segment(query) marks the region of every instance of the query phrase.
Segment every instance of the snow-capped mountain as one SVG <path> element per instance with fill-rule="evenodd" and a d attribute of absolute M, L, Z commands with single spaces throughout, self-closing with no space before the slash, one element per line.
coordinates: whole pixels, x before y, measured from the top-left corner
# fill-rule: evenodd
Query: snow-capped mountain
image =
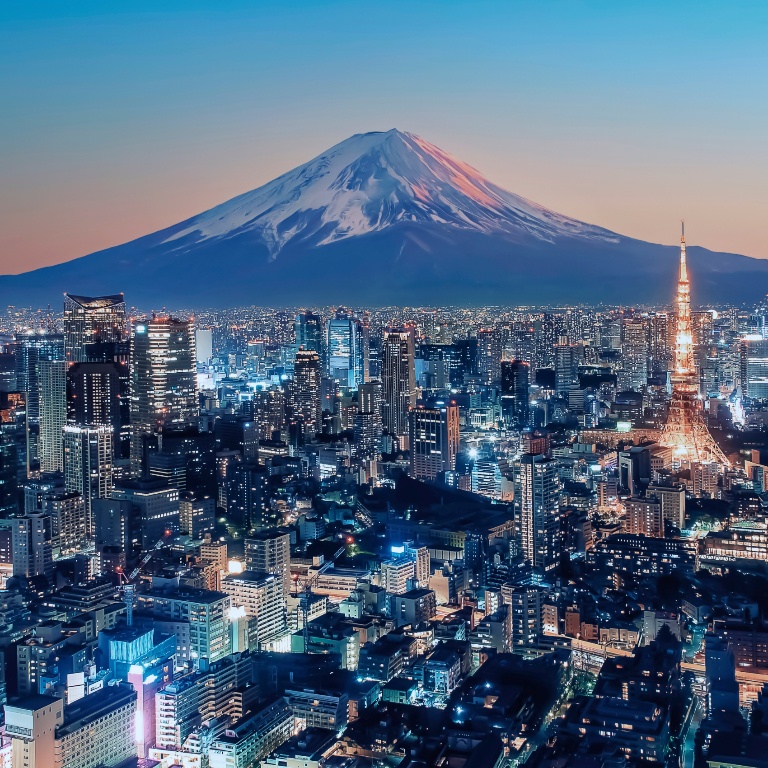
<path fill-rule="evenodd" d="M 143 306 L 324 305 L 547 304 L 593 302 L 633 304 L 671 301 L 675 289 L 678 247 L 646 243 L 564 216 L 501 188 L 464 163 L 413 134 L 392 130 L 354 135 L 305 164 L 260 187 L 180 223 L 128 243 L 58 265 L 20 275 L 0 277 L 0 303 L 17 305 L 59 303 L 62 291 L 91 295 L 123 291 L 131 304 Z M 694 302 L 756 300 L 768 291 L 768 261 L 688 247 Z M 670 241 L 675 243 L 677 212 L 670 212 Z"/>
<path fill-rule="evenodd" d="M 236 232 L 253 232 L 262 238 L 273 258 L 290 240 L 298 239 L 320 246 L 352 237 L 380 231 L 398 223 L 432 223 L 469 231 L 513 234 L 520 231 L 551 242 L 559 236 L 573 236 L 618 241 L 616 235 L 556 213 L 494 185 L 473 168 L 417 136 L 393 129 L 389 131 L 353 135 L 314 159 L 259 188 L 235 198 L 189 220 L 164 242 L 170 243 L 188 236 L 197 241 L 227 237 Z"/>

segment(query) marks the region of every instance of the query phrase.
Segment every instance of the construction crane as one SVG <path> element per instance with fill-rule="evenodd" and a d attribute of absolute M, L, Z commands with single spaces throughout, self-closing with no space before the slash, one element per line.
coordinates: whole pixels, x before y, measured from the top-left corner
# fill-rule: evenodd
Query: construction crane
<path fill-rule="evenodd" d="M 296 597 L 300 597 L 300 606 L 303 616 L 303 627 L 304 653 L 309 654 L 309 638 L 308 619 L 309 607 L 312 591 L 312 587 L 317 583 L 321 570 L 311 575 L 301 576 L 294 576 L 292 593 Z"/>
<path fill-rule="evenodd" d="M 163 535 L 152 548 L 148 550 L 140 560 L 136 567 L 126 576 L 122 570 L 117 570 L 118 574 L 124 601 L 126 605 L 126 622 L 129 627 L 133 625 L 133 608 L 135 596 L 135 585 L 134 581 L 142 569 L 149 561 L 157 550 L 161 548 L 165 545 L 166 540 L 172 533 L 170 530 L 166 530 Z"/>

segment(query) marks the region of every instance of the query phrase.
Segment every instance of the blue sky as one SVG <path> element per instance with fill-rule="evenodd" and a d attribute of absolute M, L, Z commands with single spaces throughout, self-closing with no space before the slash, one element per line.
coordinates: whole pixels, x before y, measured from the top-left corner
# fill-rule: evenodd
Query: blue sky
<path fill-rule="evenodd" d="M 18 271 L 83 255 L 166 226 L 265 182 L 351 134 L 394 127 L 417 133 L 480 169 L 495 182 L 561 212 L 646 240 L 675 242 L 680 218 L 686 217 L 690 242 L 768 258 L 762 226 L 768 195 L 768 4 L 753 2 L 529 2 L 507 1 L 439 2 L 194 2 L 5 2 L 0 6 L 0 178 L 0 271 Z"/>

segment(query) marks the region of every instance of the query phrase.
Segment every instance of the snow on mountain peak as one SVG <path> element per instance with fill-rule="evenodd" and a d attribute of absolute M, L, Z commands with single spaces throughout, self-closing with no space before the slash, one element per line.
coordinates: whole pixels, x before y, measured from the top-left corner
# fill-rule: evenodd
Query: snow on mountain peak
<path fill-rule="evenodd" d="M 433 223 L 464 230 L 514 234 L 524 232 L 549 242 L 563 236 L 614 241 L 619 237 L 607 231 L 561 215 L 492 184 L 475 169 L 414 134 L 394 130 L 356 134 L 309 161 L 258 188 L 230 200 L 179 225 L 173 235 L 164 241 L 223 239 L 248 231 L 262 238 L 273 259 L 288 242 L 296 238 L 316 246 L 381 230 L 402 222 Z"/>

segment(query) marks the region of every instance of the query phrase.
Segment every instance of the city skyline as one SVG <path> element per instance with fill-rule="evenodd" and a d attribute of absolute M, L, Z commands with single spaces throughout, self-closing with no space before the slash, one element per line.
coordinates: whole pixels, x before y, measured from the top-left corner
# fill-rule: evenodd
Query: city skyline
<path fill-rule="evenodd" d="M 124 7 L 76 0 L 0 8 L 0 100 L 0 377 L 0 768 L 427 768 L 768 768 L 768 251 L 762 239 L 768 110 L 759 96 L 768 79 L 768 6 L 592 0 L 391 0 L 256 0 L 139 0 Z M 70 259 L 86 242 L 113 246 Z"/>

